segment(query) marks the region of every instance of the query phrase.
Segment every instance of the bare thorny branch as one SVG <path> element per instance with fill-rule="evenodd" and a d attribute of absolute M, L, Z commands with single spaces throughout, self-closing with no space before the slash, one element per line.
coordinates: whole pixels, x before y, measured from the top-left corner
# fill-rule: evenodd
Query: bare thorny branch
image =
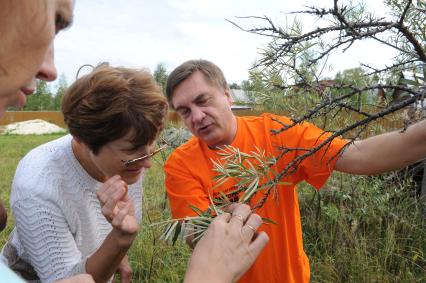
<path fill-rule="evenodd" d="M 319 27 L 304 33 L 292 27 L 286 29 L 279 27 L 268 17 L 247 17 L 263 21 L 266 26 L 246 29 L 231 21 L 236 26 L 245 31 L 274 38 L 263 52 L 263 56 L 254 67 L 281 69 L 285 72 L 295 74 L 298 85 L 304 88 L 307 93 L 315 88 L 319 84 L 318 76 L 312 74 L 313 81 L 307 80 L 299 66 L 286 57 L 297 58 L 299 54 L 311 50 L 315 50 L 309 61 L 309 65 L 319 64 L 322 59 L 338 49 L 345 51 L 353 46 L 354 42 L 366 39 L 372 39 L 397 51 L 401 60 L 393 63 L 383 68 L 376 68 L 366 64 L 361 65 L 373 71 L 366 75 L 381 75 L 382 77 L 399 72 L 416 69 L 421 72 L 426 62 L 425 33 L 425 26 L 426 14 L 423 8 L 414 7 L 412 1 L 394 4 L 401 12 L 391 19 L 377 18 L 359 8 L 357 15 L 356 7 L 350 7 L 343 5 L 339 5 L 338 0 L 334 0 L 334 6 L 329 9 L 308 6 L 306 10 L 292 13 L 311 15 L 332 23 L 324 27 Z M 334 111 L 338 112 L 343 109 L 359 114 L 365 117 L 336 131 L 329 137 L 315 148 L 304 152 L 292 161 L 280 172 L 276 176 L 275 182 L 293 173 L 304 159 L 314 154 L 323 148 L 328 146 L 333 139 L 358 129 L 357 133 L 351 140 L 352 142 L 361 135 L 362 131 L 372 122 L 423 100 L 425 95 L 425 74 L 416 86 L 404 84 L 399 81 L 385 84 L 371 84 L 364 87 L 358 87 L 348 84 L 344 85 L 337 83 L 330 87 L 335 93 L 344 92 L 339 96 L 324 96 L 323 100 L 298 118 L 293 119 L 292 125 L 282 125 L 281 129 L 271 133 L 278 134 L 300 123 L 319 117 L 329 115 Z M 350 99 L 365 92 L 383 90 L 389 93 L 402 92 L 409 95 L 404 100 L 391 104 L 375 113 L 369 113 L 351 105 Z M 415 26 L 424 30 L 419 32 L 409 30 L 414 26 L 409 17 L 418 19 Z M 291 93 L 291 85 L 278 87 L 286 94 Z M 279 159 L 293 149 L 283 148 Z M 321 39 L 328 39 L 328 44 L 320 45 Z M 387 40 L 392 34 L 397 40 L 391 41 Z"/>

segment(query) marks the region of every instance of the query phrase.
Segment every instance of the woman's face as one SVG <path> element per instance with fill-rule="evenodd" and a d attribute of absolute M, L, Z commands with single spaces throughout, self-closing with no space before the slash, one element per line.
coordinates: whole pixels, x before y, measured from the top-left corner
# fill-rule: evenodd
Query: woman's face
<path fill-rule="evenodd" d="M 148 157 L 126 166 L 125 161 L 148 155 L 154 151 L 154 145 L 149 145 L 143 146 L 137 150 L 133 150 L 133 146 L 130 140 L 132 133 L 130 133 L 125 136 L 117 140 L 112 141 L 101 147 L 98 153 L 94 154 L 85 144 L 84 147 L 86 148 L 85 157 L 80 156 L 80 159 L 85 159 L 89 162 L 83 162 L 82 165 L 91 176 L 99 181 L 103 182 L 115 175 L 120 175 L 123 180 L 128 184 L 132 184 L 138 181 L 145 170 L 151 167 L 152 163 L 151 157 Z"/>
<path fill-rule="evenodd" d="M 67 27 L 72 22 L 73 4 L 73 0 L 3 0 L 1 5 L 0 14 L 0 33 L 1 37 L 0 52 L 0 117 L 8 107 L 11 106 L 22 108 L 26 101 L 26 96 L 31 94 L 36 88 L 36 78 L 47 81 L 51 81 L 55 79 L 57 75 L 53 57 L 54 52 L 53 47 L 53 40 L 56 34 L 61 30 Z"/>

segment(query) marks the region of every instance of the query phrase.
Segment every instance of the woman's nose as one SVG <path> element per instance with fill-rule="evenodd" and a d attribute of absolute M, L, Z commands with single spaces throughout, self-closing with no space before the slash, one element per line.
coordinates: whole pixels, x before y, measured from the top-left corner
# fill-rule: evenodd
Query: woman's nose
<path fill-rule="evenodd" d="M 47 51 L 45 55 L 45 57 L 42 64 L 39 69 L 39 70 L 36 75 L 36 78 L 45 81 L 54 81 L 57 77 L 57 71 L 54 62 L 54 47 L 53 42 L 52 42 Z"/>

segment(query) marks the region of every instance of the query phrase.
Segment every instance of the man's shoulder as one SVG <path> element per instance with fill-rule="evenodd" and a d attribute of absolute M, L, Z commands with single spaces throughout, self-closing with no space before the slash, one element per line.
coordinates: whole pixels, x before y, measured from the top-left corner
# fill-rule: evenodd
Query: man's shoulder
<path fill-rule="evenodd" d="M 245 128 L 249 129 L 253 129 L 266 128 L 271 130 L 280 128 L 284 125 L 289 125 L 293 122 L 286 116 L 278 115 L 270 113 L 263 113 L 258 116 L 243 116 L 237 117 L 239 125 L 246 127 L 241 127 L 241 129 Z"/>
<path fill-rule="evenodd" d="M 202 151 L 201 142 L 198 137 L 191 137 L 188 141 L 176 148 L 170 155 L 166 163 L 176 162 L 178 160 L 192 160 L 187 158 L 192 156 L 192 157 L 196 156 Z"/>
<path fill-rule="evenodd" d="M 288 117 L 281 115 L 274 114 L 272 113 L 265 112 L 257 116 L 242 116 L 238 117 L 238 119 L 244 122 L 249 122 L 247 123 L 254 122 L 258 122 L 271 121 L 278 120 L 285 123 L 290 123 L 291 121 Z"/>

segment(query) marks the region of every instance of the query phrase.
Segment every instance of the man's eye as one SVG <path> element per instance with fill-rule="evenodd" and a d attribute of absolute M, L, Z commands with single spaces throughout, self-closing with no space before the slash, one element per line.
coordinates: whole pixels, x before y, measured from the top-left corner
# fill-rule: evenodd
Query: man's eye
<path fill-rule="evenodd" d="M 189 115 L 190 111 L 187 109 L 179 111 L 181 115 L 181 116 L 185 116 Z"/>
<path fill-rule="evenodd" d="M 207 105 L 209 103 L 210 99 L 209 98 L 199 101 L 199 105 Z"/>

